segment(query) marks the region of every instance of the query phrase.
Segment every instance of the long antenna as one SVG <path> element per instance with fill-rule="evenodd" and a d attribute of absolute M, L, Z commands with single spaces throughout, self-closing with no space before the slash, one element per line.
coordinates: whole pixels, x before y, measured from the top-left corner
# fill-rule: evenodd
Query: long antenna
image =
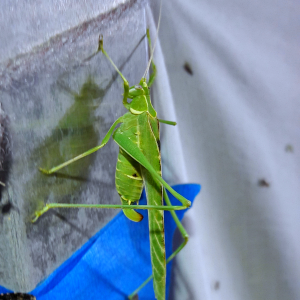
<path fill-rule="evenodd" d="M 148 72 L 151 64 L 151 62 L 153 58 L 154 51 L 158 37 L 158 33 L 160 25 L 161 15 L 162 4 L 162 0 L 161 0 L 160 5 L 160 9 L 158 23 L 157 27 L 156 34 L 153 46 L 153 48 L 152 50 L 150 46 L 150 52 L 151 54 L 147 67 L 143 76 L 143 78 L 146 78 Z"/>

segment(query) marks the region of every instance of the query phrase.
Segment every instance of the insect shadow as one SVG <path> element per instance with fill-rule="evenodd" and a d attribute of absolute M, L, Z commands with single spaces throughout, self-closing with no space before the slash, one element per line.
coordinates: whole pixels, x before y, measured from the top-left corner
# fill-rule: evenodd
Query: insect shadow
<path fill-rule="evenodd" d="M 28 160 L 34 167 L 42 165 L 47 166 L 62 160 L 71 155 L 76 155 L 81 152 L 83 147 L 87 149 L 96 146 L 98 142 L 98 135 L 93 124 L 95 120 L 95 109 L 101 104 L 103 96 L 103 92 L 95 83 L 90 76 L 80 89 L 79 93 L 71 92 L 74 99 L 74 103 L 67 111 L 52 131 L 51 135 L 47 138 L 37 147 L 32 152 Z M 27 184 L 27 188 L 24 196 L 26 203 L 30 205 L 31 209 L 35 210 L 37 205 L 44 205 L 44 202 L 48 197 L 50 193 L 57 198 L 61 199 L 75 190 L 79 188 L 86 179 L 88 171 L 88 167 L 94 162 L 94 156 L 83 160 L 83 166 L 74 165 L 67 168 L 59 178 L 51 178 L 44 176 L 37 172 Z M 70 178 L 69 173 L 73 175 L 74 178 Z M 64 85 L 60 84 L 60 88 Z"/>

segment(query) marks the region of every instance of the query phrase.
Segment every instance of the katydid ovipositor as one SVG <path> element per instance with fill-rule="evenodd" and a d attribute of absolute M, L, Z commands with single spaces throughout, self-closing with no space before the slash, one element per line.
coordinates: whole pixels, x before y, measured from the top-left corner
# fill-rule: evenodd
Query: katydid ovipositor
<path fill-rule="evenodd" d="M 171 125 L 176 125 L 176 123 L 158 119 L 157 114 L 151 103 L 149 88 L 155 79 L 155 66 L 152 60 L 153 53 L 151 46 L 149 31 L 147 33 L 151 55 L 148 66 L 143 77 L 138 85 L 130 87 L 126 79 L 112 61 L 104 49 L 102 37 L 100 38 L 97 53 L 101 51 L 108 59 L 124 81 L 124 87 L 123 104 L 129 112 L 117 119 L 111 127 L 100 145 L 64 163 L 49 170 L 39 169 L 46 174 L 51 174 L 72 163 L 102 148 L 108 141 L 111 136 L 119 146 L 119 152 L 116 173 L 116 187 L 121 199 L 121 205 L 89 204 L 68 204 L 52 203 L 48 204 L 40 211 L 35 212 L 34 222 L 44 213 L 51 208 L 67 207 L 100 208 L 122 208 L 125 215 L 131 220 L 137 222 L 142 221 L 142 216 L 133 209 L 148 209 L 149 217 L 150 245 L 154 290 L 157 300 L 165 300 L 166 278 L 166 264 L 184 247 L 188 240 L 188 236 L 174 210 L 182 210 L 190 207 L 190 201 L 186 199 L 175 191 L 162 179 L 161 174 L 160 140 L 159 133 L 159 122 Z M 184 239 L 180 247 L 166 260 L 164 237 L 164 210 L 170 211 Z M 137 205 L 131 204 L 139 201 L 144 185 L 146 190 L 147 200 L 148 205 Z M 183 206 L 172 206 L 167 194 L 166 189 L 181 202 Z M 145 80 L 151 61 L 154 73 L 153 71 L 147 84 Z M 131 299 L 152 277 L 151 275 L 140 287 L 129 296 Z M 163 197 L 167 205 L 163 206 Z M 115 129 L 118 124 L 121 124 L 119 128 Z M 128 103 L 128 99 L 133 100 Z"/>

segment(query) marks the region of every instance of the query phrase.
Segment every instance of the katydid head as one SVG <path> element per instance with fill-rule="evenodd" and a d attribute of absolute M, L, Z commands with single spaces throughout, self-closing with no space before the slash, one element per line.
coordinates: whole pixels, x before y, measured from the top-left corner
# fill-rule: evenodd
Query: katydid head
<path fill-rule="evenodd" d="M 146 81 L 145 78 L 142 78 L 139 85 L 134 86 L 129 89 L 129 93 L 128 98 L 132 99 L 132 100 L 129 105 L 130 105 L 129 111 L 133 114 L 140 114 L 144 112 L 148 112 L 151 116 L 155 118 L 157 114 L 152 105 L 150 97 L 150 91 Z"/>

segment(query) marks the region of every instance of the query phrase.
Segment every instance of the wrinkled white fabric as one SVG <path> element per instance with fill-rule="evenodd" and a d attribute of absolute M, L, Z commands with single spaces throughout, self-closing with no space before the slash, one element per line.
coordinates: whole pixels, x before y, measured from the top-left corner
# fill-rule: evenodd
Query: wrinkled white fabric
<path fill-rule="evenodd" d="M 157 79 L 153 88 L 155 106 L 161 118 L 170 119 L 176 118 L 177 128 L 162 124 L 162 149 L 164 177 L 171 183 L 193 182 L 202 184 L 202 189 L 193 207 L 184 217 L 184 224 L 190 236 L 190 241 L 184 250 L 176 257 L 171 295 L 170 299 L 271 300 L 300 299 L 300 240 L 299 236 L 300 220 L 300 150 L 299 128 L 300 124 L 300 6 L 298 2 L 278 0 L 252 1 L 230 0 L 226 1 L 210 0 L 163 0 L 161 24 L 159 32 L 159 42 L 155 51 L 158 73 Z M 152 6 L 157 22 L 160 0 Z M 186 72 L 183 67 L 186 62 L 191 66 L 193 76 Z"/>

